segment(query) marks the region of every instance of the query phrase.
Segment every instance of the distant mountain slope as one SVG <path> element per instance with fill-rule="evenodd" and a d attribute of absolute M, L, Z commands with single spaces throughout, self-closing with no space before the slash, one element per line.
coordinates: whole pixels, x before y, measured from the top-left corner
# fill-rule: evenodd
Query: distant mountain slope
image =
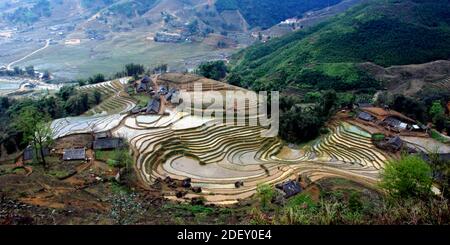
<path fill-rule="evenodd" d="M 253 27 L 258 26 L 264 28 L 268 28 L 288 18 L 300 16 L 308 11 L 320 9 L 339 3 L 341 0 L 281 0 L 217 0 L 215 4 L 216 8 L 220 12 L 227 10 L 239 10 L 249 24 Z"/>
<path fill-rule="evenodd" d="M 254 86 L 258 88 L 267 86 L 292 85 L 299 87 L 310 87 L 342 89 L 377 86 L 355 63 L 372 62 L 384 66 L 424 63 L 436 60 L 450 58 L 450 1 L 418 0 L 373 0 L 357 6 L 325 23 L 319 25 L 305 31 L 296 32 L 290 35 L 266 43 L 253 46 L 241 52 L 235 56 L 233 72 L 234 80 L 239 75 L 242 83 Z"/>

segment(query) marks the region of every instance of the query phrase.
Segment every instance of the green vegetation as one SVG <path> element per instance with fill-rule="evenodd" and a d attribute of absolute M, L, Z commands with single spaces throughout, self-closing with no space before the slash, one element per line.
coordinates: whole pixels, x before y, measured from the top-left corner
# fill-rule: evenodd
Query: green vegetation
<path fill-rule="evenodd" d="M 429 196 L 426 198 L 413 197 L 405 199 L 395 199 L 387 198 L 373 190 L 358 186 L 357 184 L 353 183 L 345 187 L 339 187 L 331 183 L 333 179 L 320 181 L 319 184 L 321 190 L 319 199 L 313 199 L 310 193 L 305 192 L 290 198 L 282 205 L 271 204 L 271 209 L 263 208 L 263 204 L 258 202 L 253 207 L 250 213 L 250 219 L 249 223 L 263 225 L 269 224 L 282 225 L 331 225 L 344 224 L 351 225 L 410 224 L 449 224 L 450 220 L 450 209 L 448 204 L 448 200 L 436 197 Z M 259 200 L 258 196 L 255 200 Z"/>
<path fill-rule="evenodd" d="M 257 193 L 256 195 L 263 209 L 267 209 L 269 207 L 273 197 L 274 197 L 275 193 L 275 191 L 270 185 L 266 184 L 262 184 L 257 187 Z"/>
<path fill-rule="evenodd" d="M 69 174 L 69 172 L 62 170 L 53 170 L 49 171 L 49 173 L 50 175 L 55 177 L 56 178 L 61 179 L 67 177 Z"/>
<path fill-rule="evenodd" d="M 284 89 L 291 87 L 302 89 L 333 89 L 340 91 L 380 88 L 384 86 L 369 76 L 357 66 L 358 63 L 370 61 L 385 66 L 421 63 L 450 58 L 450 31 L 448 27 L 450 23 L 450 3 L 446 1 L 423 1 L 413 0 L 397 1 L 393 0 L 381 1 L 372 0 L 365 4 L 359 5 L 325 23 L 320 24 L 307 30 L 302 30 L 280 38 L 272 40 L 267 43 L 255 45 L 238 53 L 234 58 L 231 76 L 240 78 L 240 84 L 257 90 Z"/>
<path fill-rule="evenodd" d="M 372 140 L 375 141 L 382 141 L 387 137 L 383 134 L 381 133 L 377 133 L 372 135 Z"/>
<path fill-rule="evenodd" d="M 380 106 L 387 105 L 391 108 L 425 124 L 428 122 L 432 122 L 437 130 L 441 132 L 445 131 L 450 133 L 450 119 L 446 113 L 444 106 L 450 99 L 450 91 L 431 87 L 426 87 L 412 97 L 399 94 L 389 95 L 386 93 L 382 93 L 378 98 L 377 102 Z M 433 137 L 440 137 L 435 132 L 431 132 Z"/>
<path fill-rule="evenodd" d="M 20 67 L 16 66 L 12 68 L 14 69 L 12 70 L 1 70 L 0 72 L 0 76 L 11 76 L 26 77 L 30 77 L 34 78 L 36 74 L 33 66 L 29 66 L 25 67 L 25 70 Z"/>
<path fill-rule="evenodd" d="M 82 92 L 78 90 L 73 86 L 64 86 L 54 95 L 47 95 L 38 99 L 28 98 L 16 99 L 5 97 L 0 97 L 0 118 L 2 122 L 0 125 L 0 145 L 4 146 L 8 155 L 26 147 L 28 143 L 37 142 L 39 148 L 41 146 L 48 146 L 47 139 L 49 136 L 49 124 L 50 120 L 69 116 L 77 116 L 87 111 L 101 102 L 101 95 L 95 92 Z M 38 130 L 39 134 L 33 134 L 32 130 Z M 40 161 L 44 161 L 41 157 Z"/>
<path fill-rule="evenodd" d="M 15 23 L 19 23 L 32 24 L 32 23 L 37 21 L 42 17 L 47 17 L 51 16 L 50 2 L 47 0 L 39 0 L 31 7 L 20 7 L 13 12 L 5 15 L 4 18 L 9 21 Z"/>
<path fill-rule="evenodd" d="M 317 0 L 313 1 L 303 0 L 286 0 L 282 1 L 262 0 L 219 0 L 214 4 L 219 12 L 227 10 L 239 10 L 247 21 L 252 27 L 258 26 L 264 28 L 268 28 L 286 19 L 297 16 L 302 16 L 305 12 L 316 9 L 321 9 L 338 3 L 342 0 Z"/>
<path fill-rule="evenodd" d="M 98 150 L 95 151 L 95 158 L 98 160 L 105 162 L 111 167 L 117 168 L 130 167 L 133 162 L 132 156 L 130 154 L 128 147 L 121 147 L 123 148 L 108 151 Z"/>
<path fill-rule="evenodd" d="M 35 107 L 29 106 L 20 110 L 19 114 L 15 116 L 13 122 L 18 131 L 23 132 L 23 139 L 24 143 L 32 145 L 35 151 L 35 155 L 38 161 L 42 163 L 45 168 L 47 165 L 44 152 L 47 147 L 47 150 L 53 142 L 52 133 L 50 126 L 50 119 L 48 115 L 41 113 Z"/>
<path fill-rule="evenodd" d="M 139 16 L 144 14 L 154 6 L 158 1 L 156 0 L 126 0 L 124 1 L 119 1 L 115 3 L 108 8 L 108 11 L 118 15 L 123 15 L 130 18 L 130 17 L 134 17 L 136 12 Z"/>
<path fill-rule="evenodd" d="M 227 72 L 227 68 L 224 62 L 225 61 L 214 61 L 210 62 L 202 63 L 198 68 L 196 72 L 196 73 L 205 77 L 208 78 L 216 80 L 221 80 L 226 77 Z"/>
<path fill-rule="evenodd" d="M 345 97 L 346 96 L 338 96 L 335 91 L 331 90 L 320 92 L 318 92 L 313 95 L 307 96 L 302 100 L 297 97 L 293 96 L 282 97 L 280 101 L 280 128 L 279 133 L 280 137 L 289 142 L 300 143 L 307 142 L 316 138 L 323 131 L 325 124 L 334 113 L 337 108 L 347 103 Z M 306 103 L 311 103 L 307 106 L 301 106 Z"/>
<path fill-rule="evenodd" d="M 432 138 L 440 142 L 445 144 L 450 143 L 450 140 L 442 136 L 442 134 L 441 134 L 435 130 L 431 130 L 431 133 L 430 134 Z"/>
<path fill-rule="evenodd" d="M 395 198 L 428 197 L 430 194 L 432 182 L 431 168 L 423 159 L 418 156 L 407 155 L 409 156 L 404 156 L 399 160 L 393 160 L 387 163 L 383 172 L 382 173 L 382 181 L 380 185 L 389 195 Z"/>

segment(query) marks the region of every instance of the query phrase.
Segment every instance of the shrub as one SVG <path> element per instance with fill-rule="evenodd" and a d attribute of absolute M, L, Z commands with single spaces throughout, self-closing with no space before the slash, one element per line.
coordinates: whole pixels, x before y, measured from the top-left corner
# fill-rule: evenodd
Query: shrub
<path fill-rule="evenodd" d="M 432 179 L 432 172 L 430 167 L 424 160 L 417 156 L 413 156 L 404 156 L 399 160 L 394 160 L 387 163 L 383 172 L 382 173 L 382 179 L 380 186 L 391 196 L 397 198 L 422 197 L 429 195 L 431 189 Z"/>
<path fill-rule="evenodd" d="M 270 185 L 266 184 L 262 184 L 257 187 L 257 196 L 263 209 L 267 209 L 269 206 L 275 194 L 275 192 L 273 188 Z"/>

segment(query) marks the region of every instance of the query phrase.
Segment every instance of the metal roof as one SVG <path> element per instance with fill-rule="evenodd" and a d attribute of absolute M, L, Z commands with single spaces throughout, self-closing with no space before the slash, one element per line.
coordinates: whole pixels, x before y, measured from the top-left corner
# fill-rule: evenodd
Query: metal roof
<path fill-rule="evenodd" d="M 375 117 L 374 117 L 368 113 L 366 112 L 361 112 L 358 114 L 358 118 L 366 121 L 371 121 L 375 119 Z"/>
<path fill-rule="evenodd" d="M 147 108 L 146 112 L 149 113 L 155 113 L 155 114 L 159 113 L 160 108 L 161 104 L 159 100 L 157 99 L 151 99 L 148 104 L 147 107 Z"/>
<path fill-rule="evenodd" d="M 276 186 L 278 189 L 282 190 L 285 194 L 285 198 L 288 198 L 293 196 L 301 192 L 302 190 L 302 189 L 299 182 L 291 180 L 286 182 L 285 182 Z"/>
<path fill-rule="evenodd" d="M 79 160 L 85 160 L 86 158 L 86 152 L 84 148 L 81 148 L 77 149 L 64 149 L 63 154 L 63 159 L 64 161 Z"/>
<path fill-rule="evenodd" d="M 108 138 L 104 139 L 101 139 L 94 141 L 93 145 L 93 149 L 96 150 L 100 150 L 115 149 L 120 147 L 122 143 L 121 139 L 119 138 Z"/>
<path fill-rule="evenodd" d="M 108 137 L 108 133 L 106 132 L 99 132 L 101 133 L 96 133 L 95 136 L 95 140 L 107 138 Z"/>
<path fill-rule="evenodd" d="M 139 92 L 147 91 L 149 89 L 149 85 L 150 84 L 146 83 L 141 82 L 138 87 L 137 90 Z"/>
<path fill-rule="evenodd" d="M 35 151 L 33 147 L 32 146 L 28 146 L 24 151 L 23 156 L 23 160 L 26 161 L 32 160 L 35 154 Z M 44 156 L 48 156 L 49 154 L 49 150 L 48 148 L 44 148 Z M 40 154 L 39 152 L 38 154 Z"/>
<path fill-rule="evenodd" d="M 387 143 L 393 146 L 397 149 L 400 149 L 403 145 L 403 141 L 400 137 L 396 136 L 394 137 L 389 139 Z"/>
<path fill-rule="evenodd" d="M 146 76 L 141 80 L 141 83 L 150 83 L 151 81 L 150 77 Z"/>

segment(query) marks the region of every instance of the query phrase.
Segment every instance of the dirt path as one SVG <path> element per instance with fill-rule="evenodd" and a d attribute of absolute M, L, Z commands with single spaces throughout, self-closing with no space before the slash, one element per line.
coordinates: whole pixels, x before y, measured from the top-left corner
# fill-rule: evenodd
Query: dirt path
<path fill-rule="evenodd" d="M 20 59 L 12 62 L 7 65 L 7 69 L 9 70 L 13 70 L 10 68 L 15 64 L 20 62 L 24 60 L 41 51 L 47 48 L 50 44 L 50 39 L 47 39 L 46 42 L 45 46 L 37 50 L 36 50 Z"/>

